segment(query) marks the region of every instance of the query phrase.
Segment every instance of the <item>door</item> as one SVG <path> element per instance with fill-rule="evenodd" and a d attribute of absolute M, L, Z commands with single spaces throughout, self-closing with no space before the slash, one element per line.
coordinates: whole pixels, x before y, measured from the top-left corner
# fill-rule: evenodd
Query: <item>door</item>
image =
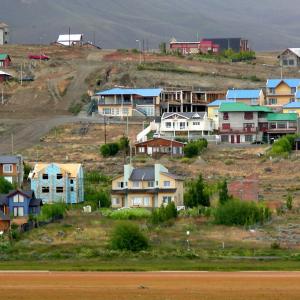
<path fill-rule="evenodd" d="M 240 135 L 237 135 L 237 142 L 239 145 L 240 141 Z"/>
<path fill-rule="evenodd" d="M 152 155 L 153 151 L 152 152 L 152 147 L 148 147 L 147 149 L 148 155 Z"/>
<path fill-rule="evenodd" d="M 234 135 L 231 135 L 231 143 L 234 144 Z"/>

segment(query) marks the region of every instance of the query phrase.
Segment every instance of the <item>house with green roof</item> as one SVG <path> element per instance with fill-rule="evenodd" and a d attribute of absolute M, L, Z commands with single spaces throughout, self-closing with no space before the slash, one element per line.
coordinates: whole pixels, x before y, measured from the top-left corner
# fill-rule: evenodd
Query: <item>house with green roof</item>
<path fill-rule="evenodd" d="M 222 142 L 228 142 L 233 144 L 259 142 L 264 141 L 269 142 L 282 136 L 288 134 L 292 134 L 297 132 L 297 123 L 298 117 L 297 113 L 274 113 L 269 107 L 261 106 L 253 106 L 238 102 L 234 103 L 222 103 L 219 110 L 219 134 L 220 132 Z"/>
<path fill-rule="evenodd" d="M 257 141 L 262 141 L 264 136 L 264 131 L 268 129 L 268 123 L 267 119 L 269 114 L 273 114 L 273 112 L 270 108 L 263 106 L 257 106 L 249 105 L 244 103 L 236 102 L 230 103 L 222 103 L 219 109 L 219 133 L 221 137 L 221 141 L 234 144 L 247 143 L 251 143 Z"/>
<path fill-rule="evenodd" d="M 11 59 L 9 55 L 5 53 L 0 53 L 0 68 L 5 68 L 9 67 L 9 66 L 11 63 Z"/>

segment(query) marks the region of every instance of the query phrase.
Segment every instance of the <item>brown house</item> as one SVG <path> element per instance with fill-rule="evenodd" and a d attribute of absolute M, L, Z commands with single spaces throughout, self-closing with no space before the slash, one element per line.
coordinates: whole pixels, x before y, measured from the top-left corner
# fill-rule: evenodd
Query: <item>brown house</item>
<path fill-rule="evenodd" d="M 167 154 L 167 155 L 174 156 L 184 156 L 183 149 L 185 145 L 186 144 L 178 141 L 162 138 L 156 138 L 144 142 L 136 143 L 135 146 L 136 154 L 147 154 L 153 156 L 159 156 Z"/>
<path fill-rule="evenodd" d="M 236 198 L 246 201 L 258 201 L 259 199 L 259 183 L 257 175 L 253 175 L 242 179 L 234 181 L 229 184 L 228 185 L 228 194 Z"/>
<path fill-rule="evenodd" d="M 0 156 L 0 176 L 4 177 L 5 179 L 11 183 L 16 183 L 18 187 L 22 186 L 24 173 L 23 164 L 23 158 L 20 156 Z"/>

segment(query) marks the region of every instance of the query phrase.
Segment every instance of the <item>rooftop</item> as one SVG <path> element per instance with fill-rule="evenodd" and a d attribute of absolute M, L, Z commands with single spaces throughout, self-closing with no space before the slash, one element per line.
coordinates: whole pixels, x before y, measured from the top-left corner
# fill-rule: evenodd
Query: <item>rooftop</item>
<path fill-rule="evenodd" d="M 297 121 L 298 115 L 295 113 L 271 113 L 273 114 L 268 114 L 267 119 L 269 121 Z"/>
<path fill-rule="evenodd" d="M 154 181 L 155 179 L 155 170 L 154 166 L 152 166 L 150 167 L 136 168 L 133 170 L 129 179 L 132 181 Z"/>
<path fill-rule="evenodd" d="M 284 83 L 288 85 L 289 87 L 293 88 L 297 88 L 300 84 L 300 78 L 288 78 L 284 79 L 268 79 L 267 82 L 267 88 L 276 88 L 279 84 L 283 82 Z"/>
<path fill-rule="evenodd" d="M 234 103 L 222 103 L 219 110 L 221 112 L 263 112 L 270 113 L 274 112 L 269 108 L 264 106 L 256 106 L 248 105 L 244 103 L 236 102 L 232 102 Z"/>
<path fill-rule="evenodd" d="M 289 103 L 283 106 L 283 108 L 300 108 L 300 102 L 293 102 Z"/>
<path fill-rule="evenodd" d="M 0 163 L 3 164 L 16 164 L 21 162 L 21 157 L 19 156 L 0 156 Z"/>
<path fill-rule="evenodd" d="M 187 119 L 203 119 L 206 114 L 205 112 L 185 112 L 181 113 L 177 112 L 174 112 L 170 113 L 165 113 L 162 115 L 162 119 L 166 119 L 174 115 L 174 116 L 178 115 L 176 116 Z"/>
<path fill-rule="evenodd" d="M 0 60 L 5 60 L 8 56 L 9 58 L 9 55 L 5 53 L 0 53 Z"/>
<path fill-rule="evenodd" d="M 218 107 L 223 103 L 231 103 L 236 101 L 232 100 L 228 100 L 224 99 L 226 100 L 216 100 L 212 102 L 207 105 L 209 107 Z"/>
<path fill-rule="evenodd" d="M 98 92 L 95 94 L 100 96 L 119 95 L 139 95 L 145 97 L 156 97 L 160 95 L 162 91 L 162 89 L 158 88 L 153 88 L 139 89 L 135 89 L 117 88 L 107 90 Z"/>
<path fill-rule="evenodd" d="M 237 90 L 233 89 L 235 90 L 228 90 L 227 93 L 226 98 L 229 99 L 255 99 L 259 98 L 262 91 L 263 90 Z"/>

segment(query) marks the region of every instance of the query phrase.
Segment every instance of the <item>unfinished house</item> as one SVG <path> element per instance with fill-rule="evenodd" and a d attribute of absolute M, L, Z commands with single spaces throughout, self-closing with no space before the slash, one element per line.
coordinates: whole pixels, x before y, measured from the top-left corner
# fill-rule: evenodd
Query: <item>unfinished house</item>
<path fill-rule="evenodd" d="M 29 178 L 31 181 L 31 188 L 35 193 L 36 197 L 41 198 L 44 203 L 48 203 L 63 202 L 69 204 L 74 204 L 79 203 L 84 201 L 84 182 L 83 169 L 81 164 L 77 164 L 69 163 L 71 164 L 49 163 L 39 163 L 35 165 L 33 171 L 29 174 Z"/>

